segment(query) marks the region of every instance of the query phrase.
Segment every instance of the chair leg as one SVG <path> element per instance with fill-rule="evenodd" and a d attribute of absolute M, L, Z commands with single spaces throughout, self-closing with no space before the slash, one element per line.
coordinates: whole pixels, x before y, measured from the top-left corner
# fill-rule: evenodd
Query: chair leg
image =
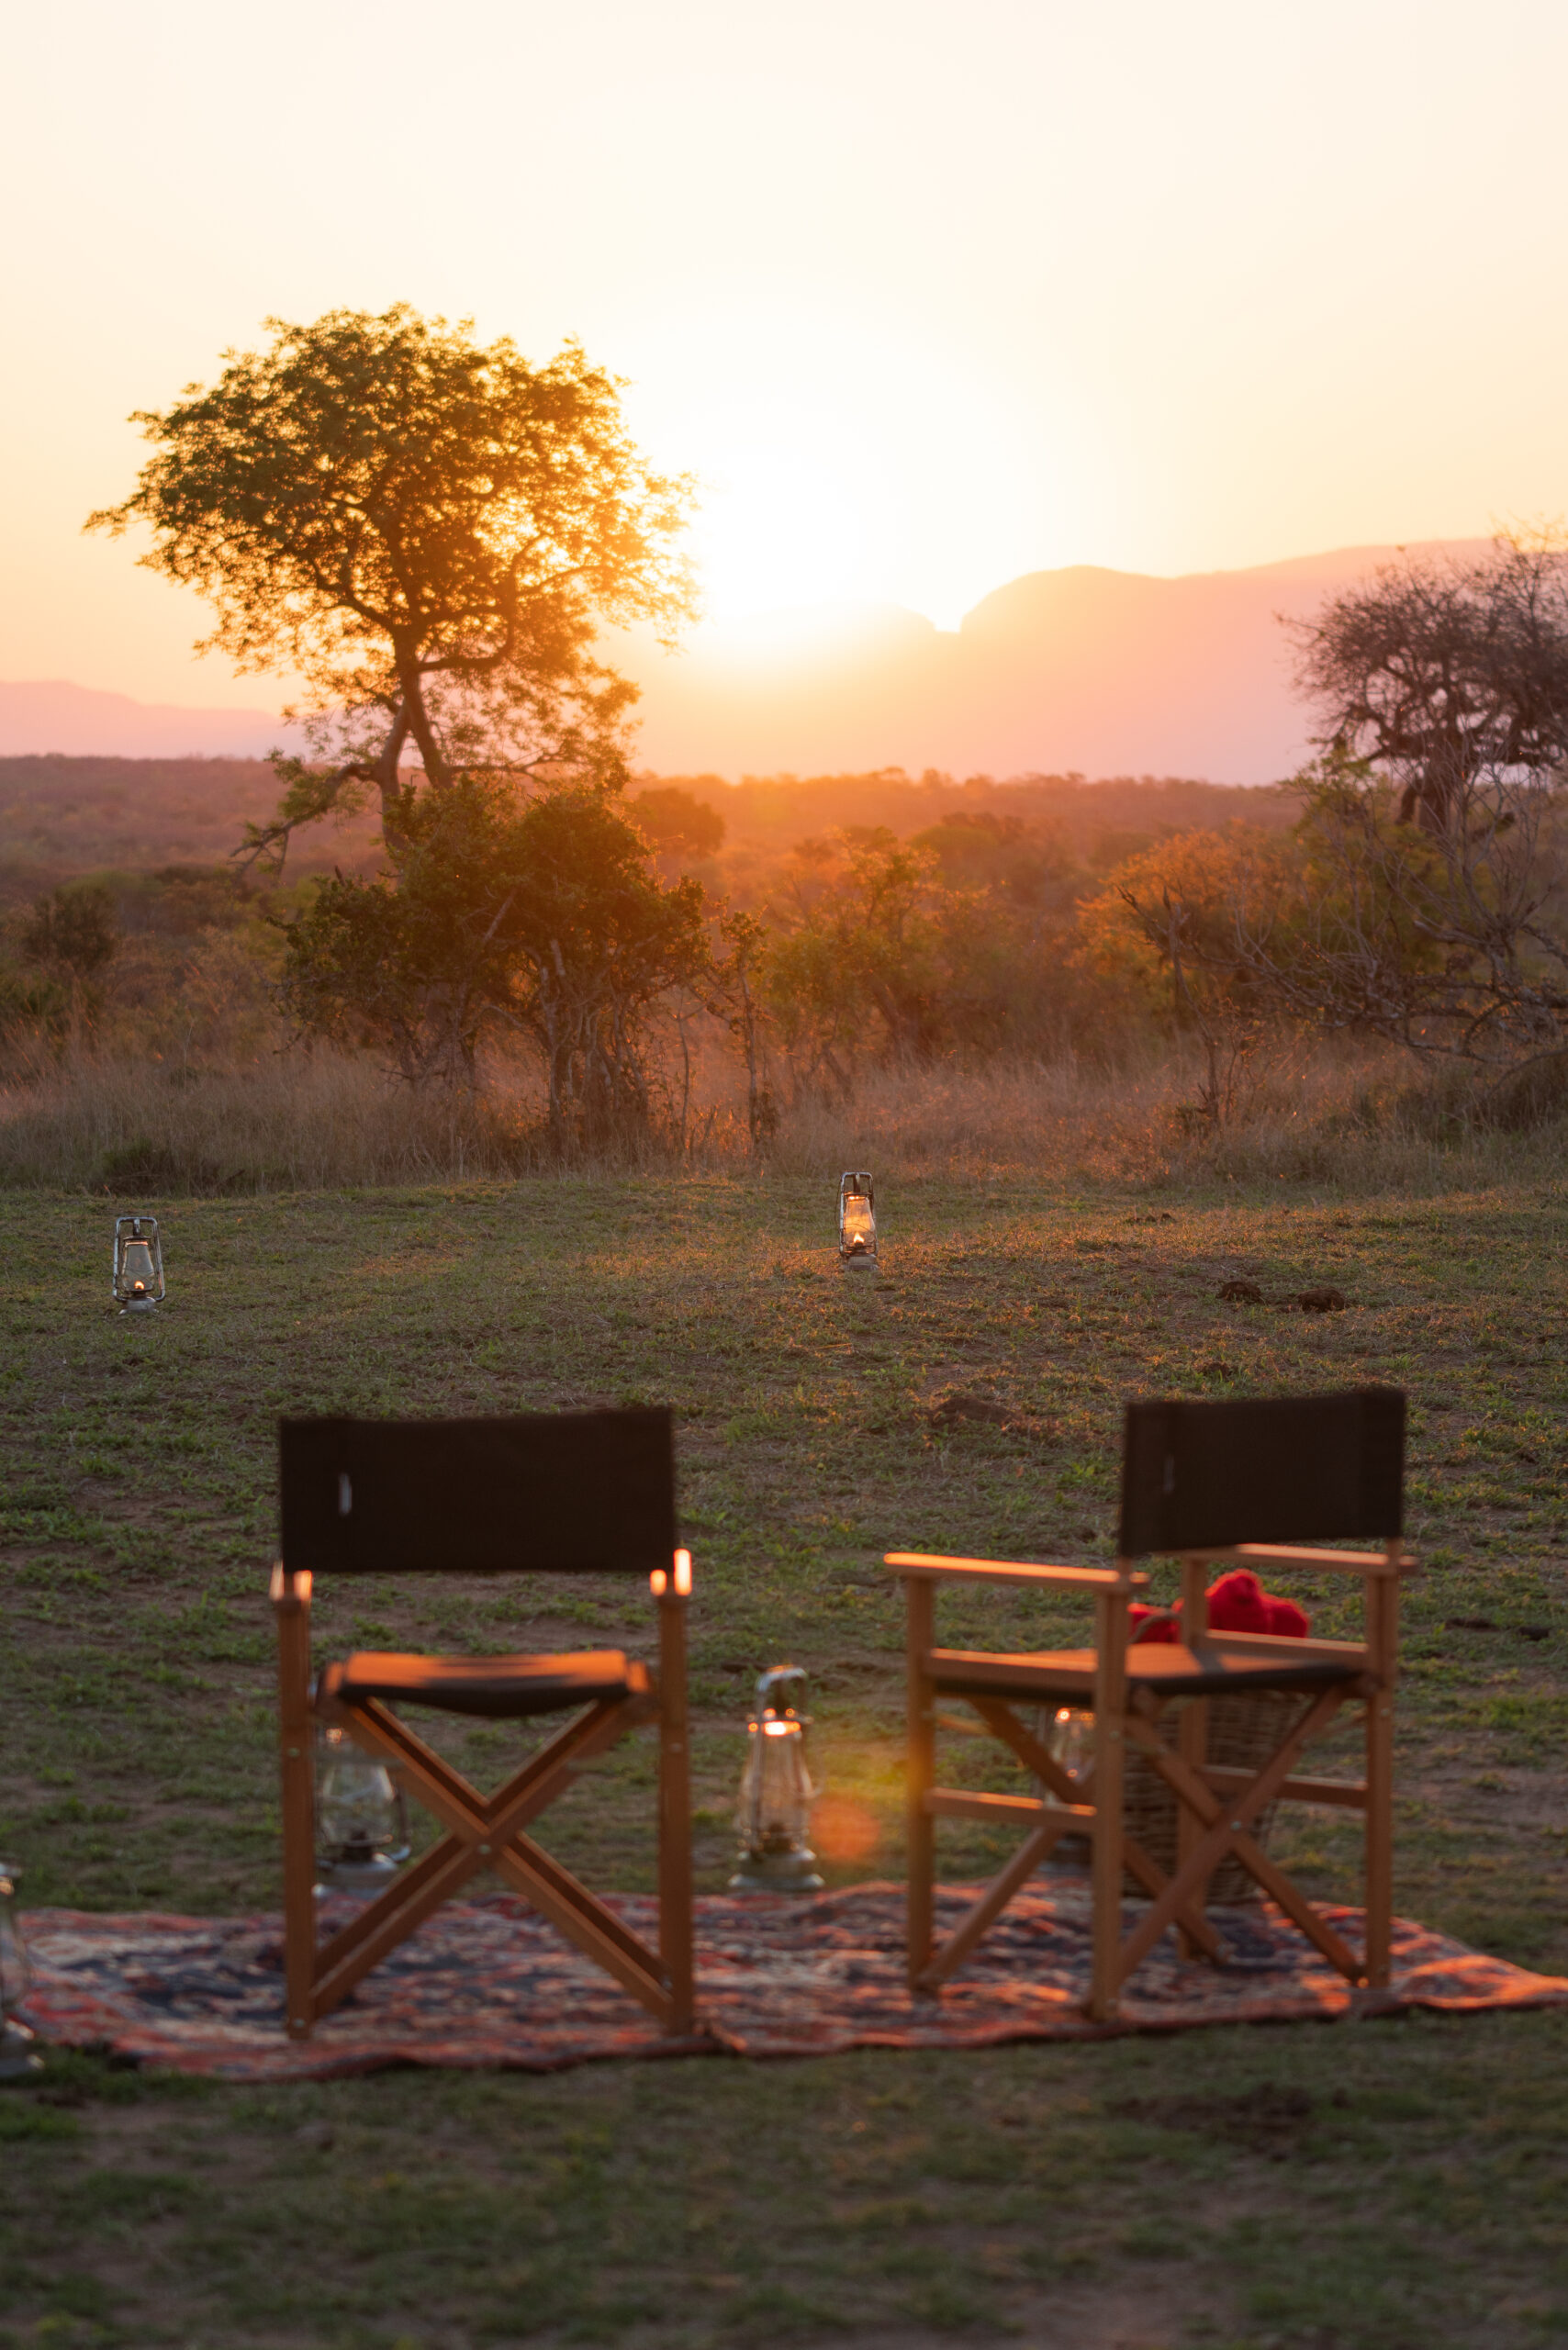
<path fill-rule="evenodd" d="M 1182 1637 L 1188 1647 L 1203 1638 L 1208 1630 L 1207 1562 L 1182 1559 Z M 1207 1758 L 1209 1707 L 1206 1699 L 1192 1698 L 1181 1709 L 1177 1733 L 1179 1751 L 1188 1768 L 1201 1775 Z M 1185 1805 L 1177 1804 L 1177 1867 L 1182 1867 L 1191 1856 L 1203 1834 L 1202 1824 Z M 1179 1942 L 1183 1958 L 1193 1959 L 1200 1954 L 1200 1946 L 1185 1926 L 1179 1928 Z M 1208 1884 L 1198 1887 L 1194 1904 L 1200 1911 L 1207 1909 Z"/>
<path fill-rule="evenodd" d="M 272 1594 L 278 1636 L 281 1800 L 284 1874 L 285 1965 L 287 2034 L 294 2039 L 308 2038 L 315 2020 L 316 1942 L 313 1716 L 311 1707 L 309 1665 L 310 1579 L 308 1573 L 288 1577 L 281 1567 L 274 1570 Z"/>
<path fill-rule="evenodd" d="M 669 1988 L 671 2006 L 669 2028 L 672 2036 L 689 2034 L 694 2025 L 693 1903 L 686 1628 L 687 1597 L 669 1588 L 658 1602 L 660 1650 L 659 1685 L 659 1955 Z"/>
<path fill-rule="evenodd" d="M 1365 1730 L 1365 1981 L 1370 1987 L 1384 1988 L 1390 1980 L 1393 1901 L 1393 1807 L 1394 1708 L 1399 1585 L 1395 1576 L 1368 1577 L 1367 1602 L 1369 1645 L 1376 1684 L 1367 1701 Z"/>
<path fill-rule="evenodd" d="M 1120 1967 L 1126 1738 L 1126 1655 L 1128 1624 L 1126 1594 L 1103 1591 L 1097 1601 L 1097 1668 L 1095 1691 L 1092 1880 L 1092 1956 L 1089 2014 L 1096 2022 L 1112 2020 L 1117 2012 Z"/>
<path fill-rule="evenodd" d="M 918 1992 L 933 1952 L 934 1930 L 935 1823 L 925 1800 L 935 1784 L 935 1695 L 929 1677 L 929 1658 L 934 1638 L 935 1610 L 933 1584 L 926 1577 L 906 1577 L 908 1757 L 907 1789 L 907 1937 L 910 1989 Z"/>
<path fill-rule="evenodd" d="M 596 1964 L 602 1966 L 653 2014 L 666 2035 L 671 2030 L 672 2000 L 663 1955 L 648 1948 L 617 1916 L 521 1831 L 565 1791 L 586 1763 L 639 1722 L 656 1718 L 658 1700 L 653 1697 L 599 1700 L 542 1747 L 498 1790 L 485 1797 L 384 1703 L 373 1698 L 335 1707 L 335 1717 L 364 1751 L 383 1762 L 448 1831 L 377 1897 L 316 1950 L 312 2014 L 318 2022 L 346 1998 L 359 1981 L 483 1866 L 491 1866 Z"/>

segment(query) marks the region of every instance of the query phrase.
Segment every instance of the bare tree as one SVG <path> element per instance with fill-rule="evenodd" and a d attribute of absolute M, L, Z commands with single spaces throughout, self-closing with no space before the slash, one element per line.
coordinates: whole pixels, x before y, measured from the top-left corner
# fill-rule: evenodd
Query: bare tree
<path fill-rule="evenodd" d="M 1503 1064 L 1562 1047 L 1568 1013 L 1568 546 L 1546 534 L 1500 537 L 1485 558 L 1441 563 L 1407 559 L 1328 602 L 1314 621 L 1294 624 L 1300 652 L 1298 685 L 1317 706 L 1321 758 L 1298 780 L 1306 800 L 1288 875 L 1238 865 L 1207 922 L 1183 931 L 1189 961 L 1200 957 L 1218 979 L 1246 982 L 1259 1005 L 1319 1027 L 1375 1033 L 1416 1049 Z"/>
<path fill-rule="evenodd" d="M 1457 818 L 1474 819 L 1473 789 L 1539 783 L 1568 759 L 1568 550 L 1556 534 L 1499 536 L 1488 556 L 1467 561 L 1408 558 L 1379 571 L 1371 582 L 1332 597 L 1312 621 L 1285 622 L 1298 647 L 1297 683 L 1318 713 L 1320 749 L 1338 764 L 1364 760 L 1395 792 L 1399 819 L 1439 833 Z"/>
<path fill-rule="evenodd" d="M 1365 763 L 1326 762 L 1307 781 L 1308 805 L 1299 833 L 1295 887 L 1284 896 L 1238 889 L 1228 901 L 1229 934 L 1221 957 L 1273 1011 L 1324 1027 L 1380 1035 L 1417 1050 L 1503 1064 L 1562 1047 L 1568 1026 L 1568 795 L 1555 778 L 1468 757 L 1444 779 L 1440 822 L 1409 823 L 1394 787 L 1370 775 Z"/>

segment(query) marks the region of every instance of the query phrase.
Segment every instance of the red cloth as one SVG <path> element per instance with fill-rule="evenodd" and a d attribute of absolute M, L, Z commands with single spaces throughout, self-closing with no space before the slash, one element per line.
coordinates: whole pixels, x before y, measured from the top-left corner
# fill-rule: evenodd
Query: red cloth
<path fill-rule="evenodd" d="M 1278 1636 L 1305 1637 L 1309 1629 L 1309 1618 L 1294 1601 L 1264 1593 L 1252 1571 L 1237 1568 L 1221 1576 L 1207 1593 L 1210 1628 L 1214 1630 L 1274 1634 Z M 1181 1602 L 1167 1611 L 1134 1602 L 1128 1610 L 1134 1641 L 1179 1645 L 1181 1638 Z"/>

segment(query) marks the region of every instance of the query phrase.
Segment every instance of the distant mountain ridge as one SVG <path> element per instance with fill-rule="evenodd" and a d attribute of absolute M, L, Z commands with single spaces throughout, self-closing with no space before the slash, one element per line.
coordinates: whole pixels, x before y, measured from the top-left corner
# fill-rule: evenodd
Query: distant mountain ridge
<path fill-rule="evenodd" d="M 688 651 L 668 656 L 643 632 L 612 632 L 603 650 L 643 687 L 636 763 L 652 771 L 727 776 L 937 768 L 958 773 L 1176 774 L 1256 785 L 1291 774 L 1307 754 L 1309 716 L 1290 688 L 1291 645 L 1275 615 L 1307 618 L 1321 601 L 1398 555 L 1394 544 L 1349 548 L 1247 569 L 1162 577 L 1082 565 L 1024 575 L 982 599 L 952 633 L 898 606 L 825 607 L 698 634 Z M 151 705 L 64 681 L 0 684 L 0 755 L 257 757 L 290 734 L 268 711 Z M 1410 553 L 1472 553 L 1485 541 L 1428 542 Z"/>
<path fill-rule="evenodd" d="M 1327 597 L 1364 578 L 1401 552 L 1393 544 L 1350 548 L 1245 570 L 1159 577 L 1083 565 L 1026 575 L 991 593 L 949 634 L 897 610 L 869 614 L 857 637 L 827 642 L 803 629 L 796 643 L 769 654 L 760 628 L 700 639 L 685 656 L 672 657 L 629 633 L 610 653 L 644 687 L 640 760 L 655 772 L 810 773 L 893 766 L 987 773 L 1174 774 L 1256 786 L 1291 775 L 1309 753 L 1310 714 L 1292 690 L 1292 646 L 1278 617 L 1308 618 Z M 1436 554 L 1480 552 L 1486 541 L 1433 542 L 1407 552 Z"/>
<path fill-rule="evenodd" d="M 281 743 L 297 747 L 297 733 L 267 711 L 142 703 L 129 695 L 85 687 L 67 680 L 0 682 L 0 756 L 59 754 L 73 756 L 174 757 L 205 756 L 256 758 Z"/>

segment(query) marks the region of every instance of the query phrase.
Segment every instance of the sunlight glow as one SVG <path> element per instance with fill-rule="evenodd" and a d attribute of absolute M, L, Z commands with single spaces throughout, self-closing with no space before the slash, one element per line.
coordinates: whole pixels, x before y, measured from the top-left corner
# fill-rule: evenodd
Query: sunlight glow
<path fill-rule="evenodd" d="M 1165 575 L 1258 564 L 1360 543 L 1484 534 L 1495 519 L 1568 509 L 1568 313 L 1540 296 L 1560 275 L 1565 236 L 1556 97 L 1568 69 L 1568 13 L 1544 0 L 1495 0 L 1484 23 L 1456 0 L 1327 0 L 1310 12 L 1208 0 L 1180 13 L 1146 0 L 1099 12 L 1014 0 L 864 0 L 853 9 L 802 0 L 789 20 L 700 0 L 589 0 L 566 13 L 526 0 L 461 0 L 454 37 L 433 43 L 409 0 L 388 0 L 377 18 L 277 0 L 260 44 L 249 18 L 170 0 L 155 32 L 99 0 L 18 18 L 9 50 L 7 318 L 28 361 L 0 381 L 6 564 L 0 575 L 0 665 L 14 678 L 67 677 L 155 701 L 255 703 L 258 682 L 193 664 L 194 600 L 135 567 L 133 547 L 79 536 L 84 513 L 124 495 L 144 452 L 128 411 L 164 404 L 264 319 L 407 300 L 546 356 L 569 334 L 629 383 L 628 422 L 658 463 L 703 476 L 706 502 L 692 546 L 716 623 L 832 600 L 900 606 L 950 630 L 980 598 L 1025 571 L 1081 563 Z M 320 92 L 351 90 L 359 119 L 404 118 L 409 44 L 420 53 L 420 129 L 369 205 L 353 142 L 322 143 Z M 1454 336 L 1452 287 L 1483 283 L 1496 331 Z M 148 121 L 179 122 L 178 140 L 148 140 Z"/>

